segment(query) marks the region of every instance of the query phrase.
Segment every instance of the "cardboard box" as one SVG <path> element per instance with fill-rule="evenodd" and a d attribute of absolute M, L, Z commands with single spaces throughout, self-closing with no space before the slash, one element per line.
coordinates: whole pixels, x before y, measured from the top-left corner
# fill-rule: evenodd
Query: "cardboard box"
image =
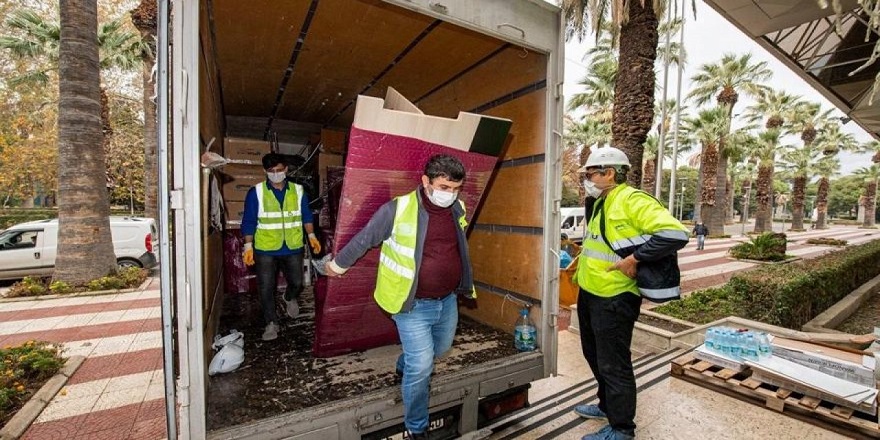
<path fill-rule="evenodd" d="M 325 183 L 327 179 L 327 171 L 328 167 L 341 166 L 343 165 L 343 155 L 337 154 L 319 153 L 318 158 L 319 192 L 323 193 L 326 189 Z"/>
<path fill-rule="evenodd" d="M 245 207 L 244 201 L 224 201 L 226 208 L 227 213 L 226 222 L 226 226 L 230 228 L 240 228 L 241 222 Z"/>
<path fill-rule="evenodd" d="M 222 174 L 222 194 L 225 202 L 244 201 L 250 188 L 257 184 L 266 180 L 266 175 L 262 166 L 255 165 L 229 164 L 219 169 Z"/>
<path fill-rule="evenodd" d="M 328 129 L 322 129 L 321 134 L 321 140 L 323 147 L 323 152 L 327 153 L 342 154 L 345 152 L 347 145 L 347 132 Z"/>
<path fill-rule="evenodd" d="M 241 160 L 253 162 L 255 164 L 260 164 L 263 156 L 271 151 L 270 142 L 262 140 L 228 137 L 225 140 L 223 156 L 230 160 Z"/>
<path fill-rule="evenodd" d="M 798 364 L 809 367 L 838 378 L 869 387 L 876 387 L 875 376 L 876 361 L 874 357 L 855 352 L 779 337 L 772 339 L 773 354 Z"/>

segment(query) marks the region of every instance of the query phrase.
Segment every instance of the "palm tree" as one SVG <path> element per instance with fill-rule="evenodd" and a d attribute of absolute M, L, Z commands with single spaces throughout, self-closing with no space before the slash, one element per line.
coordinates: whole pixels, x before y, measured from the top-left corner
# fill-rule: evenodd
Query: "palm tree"
<path fill-rule="evenodd" d="M 757 210 L 755 218 L 755 222 L 754 233 L 762 233 L 772 230 L 772 195 L 773 190 L 772 186 L 774 177 L 775 151 L 780 148 L 780 143 L 782 135 L 782 129 L 778 128 L 770 128 L 762 132 L 758 136 L 756 156 L 758 160 L 758 175 L 756 184 L 757 188 L 756 198 L 757 202 Z"/>
<path fill-rule="evenodd" d="M 714 98 L 719 106 L 725 107 L 728 120 L 732 119 L 734 108 L 739 99 L 740 92 L 751 96 L 764 88 L 762 82 L 771 78 L 772 72 L 765 62 L 754 63 L 751 58 L 751 54 L 739 55 L 727 53 L 716 63 L 703 65 L 697 74 L 692 77 L 692 81 L 695 86 L 688 95 L 688 99 L 692 99 L 699 105 L 706 104 Z M 724 150 L 726 143 L 722 140 L 720 144 L 720 156 L 715 185 L 718 189 L 717 197 L 723 201 L 727 199 L 727 175 L 728 161 L 727 154 Z M 724 220 L 723 208 L 726 204 L 702 213 L 703 219 L 710 230 L 723 230 Z M 709 180 L 708 176 L 704 176 L 704 181 Z"/>
<path fill-rule="evenodd" d="M 827 217 L 828 197 L 830 186 L 830 179 L 836 175 L 840 168 L 840 160 L 833 156 L 825 156 L 817 162 L 815 169 L 820 178 L 818 184 L 816 204 L 817 215 L 816 226 L 817 229 L 827 229 Z"/>
<path fill-rule="evenodd" d="M 880 177 L 880 166 L 876 163 L 868 167 L 861 168 L 855 171 L 854 175 L 861 177 L 865 181 L 864 198 L 864 218 L 862 227 L 867 228 L 873 228 L 875 224 L 876 210 L 876 200 L 878 180 Z"/>
<path fill-rule="evenodd" d="M 699 176 L 703 176 L 700 185 L 700 212 L 704 213 L 716 204 L 716 180 L 707 176 L 716 176 L 719 157 L 719 146 L 723 138 L 729 131 L 729 120 L 726 115 L 726 110 L 723 106 L 700 111 L 698 117 L 683 120 L 686 129 L 690 137 L 698 141 L 702 147 Z M 714 231 L 724 231 L 722 226 Z M 712 227 L 707 225 L 712 232 Z M 705 220 L 702 218 L 694 220 Z"/>
<path fill-rule="evenodd" d="M 725 141 L 725 148 L 728 158 L 728 163 L 734 165 L 729 167 L 726 187 L 730 190 L 726 192 L 725 218 L 724 224 L 733 224 L 734 199 L 735 182 L 742 179 L 743 187 L 743 192 L 751 187 L 751 178 L 742 178 L 746 176 L 740 175 L 736 165 L 749 159 L 755 153 L 757 146 L 757 141 L 755 137 L 751 132 L 749 128 L 740 128 L 726 136 Z M 750 162 L 743 165 L 749 168 L 754 168 Z"/>
<path fill-rule="evenodd" d="M 59 210 L 59 227 L 56 265 L 53 278 L 71 283 L 80 283 L 99 278 L 115 271 L 116 265 L 109 223 L 109 203 L 106 186 L 101 113 L 100 67 L 96 0 L 71 0 L 60 2 L 60 23 L 58 61 L 60 99 L 59 104 L 58 204 Z"/>
<path fill-rule="evenodd" d="M 793 179 L 792 200 L 792 219 L 791 230 L 804 230 L 804 205 L 807 180 L 812 176 L 815 164 L 820 156 L 820 152 L 810 146 L 805 146 L 801 148 L 797 148 L 786 151 L 782 154 L 782 158 L 785 162 L 783 166 L 787 173 Z"/>
<path fill-rule="evenodd" d="M 6 26 L 16 32 L 17 36 L 0 36 L 0 48 L 10 51 L 16 58 L 29 60 L 34 63 L 35 68 L 21 76 L 11 79 L 10 84 L 35 84 L 41 86 L 47 86 L 53 74 L 58 71 L 59 59 L 60 25 L 56 22 L 47 20 L 30 10 L 21 9 L 12 12 L 5 22 Z M 146 53 L 153 53 L 147 41 L 125 28 L 122 19 L 116 19 L 101 24 L 97 30 L 97 39 L 99 47 L 100 69 L 110 69 L 133 70 L 141 65 L 141 57 Z M 105 89 L 101 87 L 101 118 L 105 153 L 108 149 L 112 131 L 109 102 Z M 151 139 L 155 142 L 155 119 L 146 118 L 145 123 L 152 124 L 153 128 L 147 139 Z M 148 96 L 152 88 L 145 88 L 144 96 Z M 157 164 L 154 157 L 152 164 Z"/>
<path fill-rule="evenodd" d="M 140 33 L 142 70 L 144 121 L 144 162 L 145 166 L 144 181 L 144 217 L 158 219 L 158 207 L 157 203 L 158 191 L 157 122 L 156 104 L 151 97 L 153 89 L 151 78 L 151 74 L 155 59 L 155 44 L 157 32 L 157 7 L 156 0 L 142 0 L 136 9 L 131 11 L 131 20 Z"/>
<path fill-rule="evenodd" d="M 610 123 L 612 116 L 612 110 L 614 99 L 614 86 L 617 74 L 617 63 L 613 60 L 591 62 L 587 74 L 577 83 L 585 88 L 585 92 L 574 95 L 567 105 L 569 111 L 583 109 L 587 115 L 600 121 Z"/>
<path fill-rule="evenodd" d="M 615 98 L 612 117 L 612 131 L 613 145 L 625 152 L 632 164 L 641 164 L 643 146 L 652 125 L 655 82 L 654 66 L 657 56 L 658 34 L 658 16 L 663 14 L 666 2 L 659 0 L 653 2 L 625 1 L 562 0 L 562 5 L 567 25 L 567 37 L 583 38 L 587 32 L 587 25 L 598 34 L 606 23 L 606 17 L 612 17 L 610 24 L 614 35 L 618 35 L 619 49 L 618 71 L 627 73 L 618 76 L 614 91 Z M 641 182 L 641 169 L 637 165 L 628 174 L 628 183 L 636 188 Z"/>

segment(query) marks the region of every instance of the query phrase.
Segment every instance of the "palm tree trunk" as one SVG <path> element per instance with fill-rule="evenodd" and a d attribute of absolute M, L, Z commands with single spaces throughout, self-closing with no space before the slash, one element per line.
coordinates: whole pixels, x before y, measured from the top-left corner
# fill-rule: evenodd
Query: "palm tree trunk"
<path fill-rule="evenodd" d="M 754 231 L 756 233 L 761 233 L 766 232 L 772 229 L 772 209 L 771 202 L 772 196 L 771 191 L 773 172 L 773 166 L 772 163 L 768 165 L 761 164 L 759 166 L 757 182 L 757 208 Z"/>
<path fill-rule="evenodd" d="M 59 225 L 56 265 L 53 279 L 74 283 L 80 283 L 99 278 L 115 271 L 116 265 L 109 223 L 109 204 L 107 191 L 101 113 L 100 75 L 97 34 L 97 0 L 70 0 L 60 2 L 59 86 L 60 94 L 58 120 L 58 191 Z"/>
<path fill-rule="evenodd" d="M 701 165 L 698 170 L 697 182 L 695 190 L 694 210 L 692 220 L 696 221 L 702 219 L 702 195 L 701 197 L 702 192 L 704 177 L 702 162 L 701 159 Z"/>
<path fill-rule="evenodd" d="M 804 230 L 804 211 L 805 189 L 807 180 L 806 176 L 799 176 L 794 178 L 793 188 L 792 209 L 792 223 L 791 230 Z"/>
<path fill-rule="evenodd" d="M 719 146 L 718 162 L 715 175 L 716 179 L 715 184 L 715 192 L 714 199 L 715 203 L 712 209 L 712 213 L 705 223 L 713 235 L 723 235 L 726 215 L 725 211 L 727 204 L 727 179 L 728 159 L 722 142 Z"/>
<path fill-rule="evenodd" d="M 145 118 L 144 129 L 144 155 L 145 159 L 144 188 L 144 217 L 158 219 L 158 174 L 156 105 L 151 98 L 153 94 L 154 86 L 151 80 L 151 73 L 155 59 L 154 50 L 143 56 L 142 80 L 143 86 L 143 102 Z M 143 40 L 149 42 L 151 47 L 154 47 L 154 40 L 157 33 L 157 7 L 156 0 L 142 0 L 138 7 L 131 12 L 132 21 L 140 33 Z"/>
<path fill-rule="evenodd" d="M 628 176 L 629 186 L 638 187 L 641 183 L 641 170 L 643 146 L 653 121 L 655 78 L 654 66 L 658 41 L 658 21 L 651 2 L 630 1 L 628 5 L 629 21 L 621 27 L 619 42 L 619 71 L 616 83 L 612 120 L 613 145 L 625 152 L 633 166 Z"/>
<path fill-rule="evenodd" d="M 875 224 L 876 210 L 876 201 L 877 181 L 875 178 L 874 180 L 866 184 L 865 197 L 865 207 L 863 227 L 869 228 L 873 228 Z"/>
<path fill-rule="evenodd" d="M 656 175 L 655 161 L 652 159 L 645 161 L 644 170 L 642 176 L 642 181 L 641 188 L 642 190 L 651 194 L 654 194 L 655 186 L 655 173 Z"/>
<path fill-rule="evenodd" d="M 717 146 L 714 143 L 704 144 L 701 160 L 701 167 L 703 178 L 700 195 L 701 207 L 699 219 L 709 228 L 710 233 L 714 234 L 718 234 L 718 225 L 713 222 L 717 212 L 716 205 L 717 165 L 718 167 L 719 158 Z"/>
<path fill-rule="evenodd" d="M 816 229 L 826 229 L 827 227 L 826 221 L 827 213 L 827 207 L 828 205 L 827 200 L 830 183 L 828 177 L 821 177 L 818 185 L 816 206 L 817 214 Z"/>

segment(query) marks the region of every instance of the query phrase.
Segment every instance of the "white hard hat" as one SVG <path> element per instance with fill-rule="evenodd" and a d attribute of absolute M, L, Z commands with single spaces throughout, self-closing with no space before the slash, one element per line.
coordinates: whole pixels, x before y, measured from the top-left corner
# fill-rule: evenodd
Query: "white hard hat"
<path fill-rule="evenodd" d="M 596 167 L 600 167 L 619 166 L 623 165 L 627 166 L 631 166 L 628 158 L 624 152 L 619 149 L 612 147 L 603 147 L 593 150 L 591 153 L 583 167 L 581 167 L 577 172 L 584 172 L 587 168 Z"/>
<path fill-rule="evenodd" d="M 215 375 L 219 373 L 227 373 L 235 370 L 244 362 L 244 350 L 233 342 L 225 345 L 215 354 L 210 363 L 208 373 L 210 375 Z"/>

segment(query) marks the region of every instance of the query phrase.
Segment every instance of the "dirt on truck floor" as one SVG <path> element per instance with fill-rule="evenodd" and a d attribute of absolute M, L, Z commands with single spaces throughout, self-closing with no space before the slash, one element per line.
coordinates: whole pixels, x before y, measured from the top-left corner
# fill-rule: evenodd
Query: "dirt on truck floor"
<path fill-rule="evenodd" d="M 263 329 L 260 309 L 256 294 L 227 294 L 220 324 L 220 334 L 225 335 L 233 328 L 245 334 L 245 361 L 237 371 L 211 377 L 208 384 L 208 429 L 213 430 L 249 422 L 375 391 L 389 387 L 398 387 L 394 371 L 397 357 L 400 353 L 399 344 L 325 359 L 315 358 L 311 355 L 314 332 L 314 298 L 310 287 L 306 287 L 300 299 L 300 315 L 295 321 L 286 316 L 283 303 L 278 295 L 277 311 L 282 320 L 278 339 L 268 342 L 261 341 Z M 435 365 L 435 375 L 452 372 L 465 367 L 517 354 L 511 335 L 461 316 L 452 352 Z"/>

